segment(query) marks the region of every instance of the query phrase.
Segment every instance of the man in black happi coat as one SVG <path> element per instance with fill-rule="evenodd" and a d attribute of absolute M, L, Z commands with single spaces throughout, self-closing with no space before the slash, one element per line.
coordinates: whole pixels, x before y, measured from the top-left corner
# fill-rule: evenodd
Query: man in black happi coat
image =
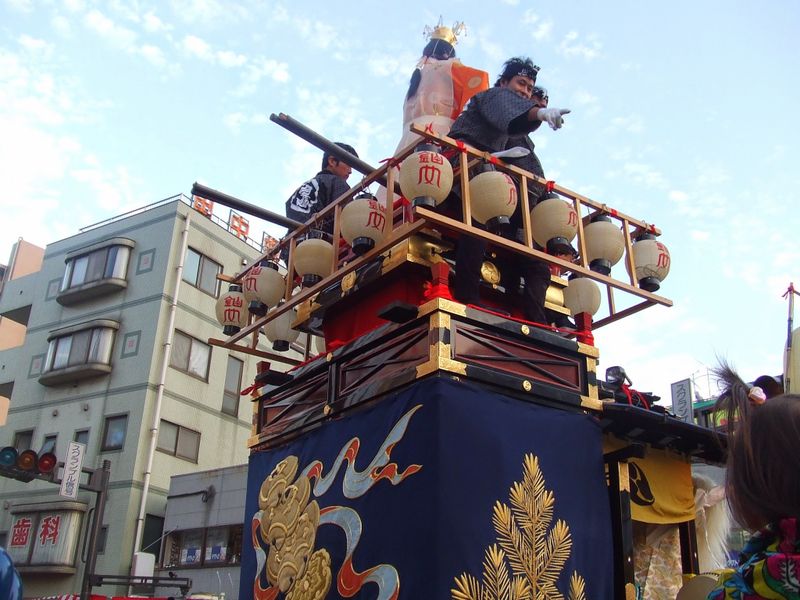
<path fill-rule="evenodd" d="M 453 125 L 448 136 L 467 143 L 483 151 L 494 152 L 506 149 L 510 137 L 526 136 L 544 121 L 555 130 L 563 126 L 563 115 L 570 113 L 570 109 L 542 108 L 538 100 L 532 99 L 533 91 L 539 69 L 529 58 L 512 58 L 507 61 L 494 87 L 473 97 Z M 519 272 L 525 279 L 523 309 L 526 320 L 546 324 L 550 321 L 545 313 L 544 302 L 550 279 L 550 272 L 547 264 L 537 260 L 524 260 L 519 271 L 509 265 L 502 270 L 506 273 L 503 283 L 507 290 L 514 293 L 519 286 Z M 486 249 L 486 241 L 468 236 L 461 236 L 456 251 L 456 271 L 453 291 L 456 299 L 465 304 L 479 304 L 480 271 Z M 455 202 L 454 209 L 460 214 L 460 203 Z"/>
<path fill-rule="evenodd" d="M 286 202 L 286 216 L 301 223 L 305 223 L 314 214 L 320 211 L 330 204 L 340 196 L 349 190 L 347 180 L 353 170 L 349 165 L 325 151 L 322 161 L 322 170 L 311 179 L 302 184 L 290 197 Z M 333 220 L 331 216 L 319 228 L 329 234 L 333 233 Z M 335 144 L 357 157 L 358 155 L 351 145 L 339 142 Z"/>

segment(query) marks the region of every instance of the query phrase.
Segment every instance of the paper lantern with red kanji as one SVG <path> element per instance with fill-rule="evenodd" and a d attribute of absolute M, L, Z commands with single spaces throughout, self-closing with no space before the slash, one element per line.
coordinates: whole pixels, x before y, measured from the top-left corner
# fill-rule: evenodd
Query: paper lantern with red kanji
<path fill-rule="evenodd" d="M 343 208 L 341 215 L 341 230 L 342 236 L 351 246 L 355 254 L 360 255 L 370 250 L 383 239 L 386 228 L 386 219 L 384 207 L 370 194 L 364 194 L 356 197 Z"/>
<path fill-rule="evenodd" d="M 216 315 L 217 319 L 223 326 L 223 333 L 226 335 L 233 335 L 248 324 L 249 315 L 245 296 L 240 285 L 236 284 L 231 284 L 228 291 L 222 294 L 218 299 L 216 305 Z"/>
<path fill-rule="evenodd" d="M 422 206 L 432 208 L 439 204 L 447 197 L 451 190 L 453 182 L 453 172 L 449 161 L 439 152 L 437 147 L 430 144 L 423 144 L 417 147 L 417 151 L 406 158 L 400 166 L 399 179 L 399 184 L 403 194 L 407 198 L 411 199 L 414 206 Z"/>
<path fill-rule="evenodd" d="M 485 225 L 491 232 L 498 232 L 509 225 L 511 216 L 516 209 L 518 201 L 516 187 L 511 177 L 505 173 L 491 169 L 480 173 L 471 179 L 469 183 L 470 201 L 472 216 L 478 222 Z"/>
<path fill-rule="evenodd" d="M 265 260 L 250 269 L 243 279 L 243 290 L 245 297 L 249 304 L 248 308 L 250 312 L 258 316 L 266 315 L 267 309 L 278 304 L 285 294 L 285 280 L 278 270 L 278 266 L 275 262 Z"/>
<path fill-rule="evenodd" d="M 572 203 L 562 200 L 556 193 L 550 193 L 531 210 L 531 224 L 533 240 L 540 246 L 546 248 L 549 253 L 555 255 L 575 253 L 570 243 L 577 234 L 578 215 Z"/>
<path fill-rule="evenodd" d="M 606 275 L 610 274 L 612 266 L 617 263 L 624 253 L 624 236 L 620 227 L 614 224 L 608 216 L 598 214 L 584 229 L 584 234 L 589 265 L 592 270 Z"/>
<path fill-rule="evenodd" d="M 653 234 L 646 233 L 636 238 L 632 246 L 632 251 L 636 274 L 635 275 L 640 287 L 649 292 L 654 292 L 659 289 L 661 283 L 669 273 L 671 261 L 669 251 L 665 245 L 657 240 Z"/>

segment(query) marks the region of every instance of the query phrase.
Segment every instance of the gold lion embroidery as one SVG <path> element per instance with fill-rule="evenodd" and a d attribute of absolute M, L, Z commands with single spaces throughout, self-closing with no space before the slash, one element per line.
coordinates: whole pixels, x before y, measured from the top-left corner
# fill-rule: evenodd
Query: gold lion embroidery
<path fill-rule="evenodd" d="M 262 538 L 270 545 L 266 563 L 266 573 L 268 582 L 287 595 L 287 599 L 304 600 L 318 600 L 325 597 L 330 587 L 332 579 L 329 554 L 324 550 L 314 551 L 317 530 L 319 526 L 320 510 L 316 500 L 310 501 L 310 481 L 305 477 L 295 478 L 299 462 L 295 456 L 289 456 L 278 464 L 263 483 L 259 492 L 259 507 L 262 512 L 260 527 Z"/>
<path fill-rule="evenodd" d="M 523 464 L 523 478 L 521 482 L 514 482 L 509 491 L 510 506 L 497 501 L 493 509 L 492 521 L 497 535 L 497 543 L 490 545 L 485 552 L 481 581 L 472 575 L 464 573 L 454 579 L 455 587 L 451 589 L 451 599 L 459 600 L 563 600 L 564 596 L 555 586 L 570 554 L 572 542 L 568 524 L 560 519 L 551 527 L 555 500 L 553 492 L 545 488 L 545 482 L 536 455 L 526 454 Z M 569 600 L 585 600 L 585 580 L 575 571 L 570 578 L 568 596 Z"/>

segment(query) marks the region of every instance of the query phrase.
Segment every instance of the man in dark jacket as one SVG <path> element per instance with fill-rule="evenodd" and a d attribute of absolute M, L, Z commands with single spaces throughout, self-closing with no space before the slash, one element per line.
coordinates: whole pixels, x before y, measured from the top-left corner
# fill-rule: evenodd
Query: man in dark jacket
<path fill-rule="evenodd" d="M 492 152 L 505 150 L 511 137 L 525 136 L 546 121 L 555 131 L 563 126 L 563 115 L 568 114 L 570 109 L 542 108 L 539 101 L 532 98 L 539 67 L 533 64 L 530 59 L 515 57 L 507 61 L 494 87 L 473 97 L 451 128 L 450 137 L 466 142 L 481 150 Z M 503 282 L 508 292 L 516 292 L 519 282 L 517 273 L 521 272 L 525 280 L 523 308 L 526 320 L 541 323 L 551 322 L 544 310 L 545 295 L 551 277 L 548 264 L 537 260 L 524 260 L 519 271 L 513 268 L 505 269 L 511 277 L 505 277 Z M 468 236 L 462 236 L 456 249 L 456 270 L 453 294 L 458 301 L 469 304 L 479 304 L 480 271 L 487 246 L 484 240 Z M 456 212 L 460 212 L 460 206 L 455 206 Z"/>
<path fill-rule="evenodd" d="M 322 161 L 322 170 L 295 190 L 286 202 L 286 216 L 301 223 L 305 223 L 316 213 L 320 211 L 337 199 L 348 190 L 347 180 L 353 170 L 348 164 L 325 151 Z M 333 217 L 327 219 L 317 228 L 329 234 L 333 233 Z M 358 157 L 352 146 L 336 141 L 336 145 Z"/>

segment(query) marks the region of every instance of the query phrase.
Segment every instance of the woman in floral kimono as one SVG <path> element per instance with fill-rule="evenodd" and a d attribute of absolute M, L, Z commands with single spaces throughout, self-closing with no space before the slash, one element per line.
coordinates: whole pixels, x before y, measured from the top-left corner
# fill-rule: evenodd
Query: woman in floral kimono
<path fill-rule="evenodd" d="M 800 599 L 800 545 L 797 528 L 800 506 L 800 395 L 786 394 L 767 399 L 761 388 L 748 387 L 726 364 L 716 372 L 728 388 L 719 401 L 727 410 L 730 431 L 727 479 L 726 484 L 728 498 L 733 514 L 739 522 L 755 533 L 741 554 L 739 568 L 722 573 L 715 589 L 708 596 L 708 600 Z"/>

